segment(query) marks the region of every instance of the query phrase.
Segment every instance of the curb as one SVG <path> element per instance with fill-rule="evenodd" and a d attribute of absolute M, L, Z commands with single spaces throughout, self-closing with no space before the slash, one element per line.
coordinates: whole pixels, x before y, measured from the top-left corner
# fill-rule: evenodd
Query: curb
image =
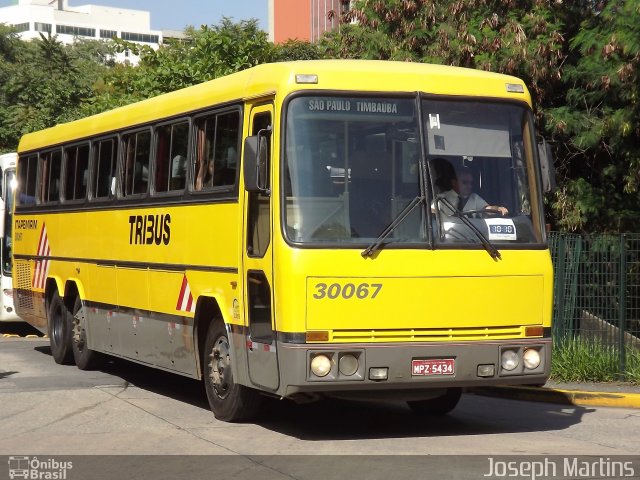
<path fill-rule="evenodd" d="M 41 336 L 33 334 L 22 335 L 18 334 L 12 334 L 4 333 L 6 334 L 2 334 L 2 338 L 8 338 L 35 339 L 43 339 L 47 341 L 48 337 L 47 335 Z"/>
<path fill-rule="evenodd" d="M 565 405 L 628 408 L 640 409 L 640 394 L 619 392 L 606 392 L 567 390 L 548 388 L 517 386 L 505 386 L 503 387 L 478 387 L 469 389 L 468 391 L 479 395 L 504 398 L 518 400 L 561 404 Z"/>

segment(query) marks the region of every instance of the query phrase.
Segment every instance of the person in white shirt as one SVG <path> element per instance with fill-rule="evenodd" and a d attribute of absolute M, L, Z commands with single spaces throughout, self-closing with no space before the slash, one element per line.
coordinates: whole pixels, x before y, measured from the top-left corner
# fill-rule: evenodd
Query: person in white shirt
<path fill-rule="evenodd" d="M 437 195 L 437 199 L 442 198 L 446 200 L 455 208 L 461 212 L 467 212 L 477 210 L 490 210 L 499 211 L 502 216 L 508 215 L 508 211 L 507 207 L 490 205 L 479 195 L 473 192 L 473 173 L 471 169 L 465 167 L 457 171 L 456 178 L 452 178 L 452 188 L 449 190 Z M 435 200 L 432 206 L 432 210 L 435 214 L 437 204 L 438 210 L 443 214 L 442 222 L 454 221 L 455 213 L 444 202 Z"/>

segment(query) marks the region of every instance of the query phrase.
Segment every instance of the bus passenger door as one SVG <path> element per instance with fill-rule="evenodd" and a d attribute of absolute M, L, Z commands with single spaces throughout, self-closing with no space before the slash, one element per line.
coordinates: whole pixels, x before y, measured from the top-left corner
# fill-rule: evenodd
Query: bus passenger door
<path fill-rule="evenodd" d="M 267 389 L 276 390 L 279 385 L 279 377 L 273 309 L 272 275 L 271 208 L 271 195 L 266 192 L 245 192 L 245 218 L 243 275 L 245 284 L 244 292 L 245 320 L 249 377 L 253 384 Z M 264 103 L 253 106 L 250 110 L 250 135 L 257 135 L 259 131 L 270 129 L 273 124 L 273 105 Z M 274 134 L 270 136 L 269 143 L 269 164 L 266 171 L 270 172 L 271 154 Z"/>

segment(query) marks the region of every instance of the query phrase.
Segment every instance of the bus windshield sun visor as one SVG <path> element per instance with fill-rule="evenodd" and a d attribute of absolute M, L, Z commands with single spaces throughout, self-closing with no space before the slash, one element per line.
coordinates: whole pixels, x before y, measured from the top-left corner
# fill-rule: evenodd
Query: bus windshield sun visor
<path fill-rule="evenodd" d="M 424 202 L 425 198 L 424 196 L 416 196 L 381 233 L 376 240 L 360 253 L 365 258 L 372 257 L 375 252 L 380 249 L 383 244 L 385 239 L 388 237 L 417 206 Z"/>

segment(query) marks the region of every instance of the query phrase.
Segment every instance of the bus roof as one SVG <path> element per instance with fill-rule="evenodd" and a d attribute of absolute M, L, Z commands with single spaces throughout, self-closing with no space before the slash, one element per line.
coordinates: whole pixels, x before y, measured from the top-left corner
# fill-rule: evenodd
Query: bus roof
<path fill-rule="evenodd" d="M 522 80 L 510 76 L 466 68 L 405 62 L 362 60 L 315 60 L 264 64 L 243 71 L 78 120 L 25 135 L 21 139 L 18 151 L 23 152 L 97 135 L 150 122 L 161 118 L 177 116 L 220 104 L 271 95 L 275 95 L 281 100 L 292 92 L 302 90 L 347 91 L 362 92 L 413 92 L 420 91 L 432 94 L 487 97 L 521 100 L 531 105 L 530 95 Z M 296 83 L 296 75 L 317 75 L 317 83 Z M 522 85 L 522 92 L 507 92 L 506 84 Z"/>

